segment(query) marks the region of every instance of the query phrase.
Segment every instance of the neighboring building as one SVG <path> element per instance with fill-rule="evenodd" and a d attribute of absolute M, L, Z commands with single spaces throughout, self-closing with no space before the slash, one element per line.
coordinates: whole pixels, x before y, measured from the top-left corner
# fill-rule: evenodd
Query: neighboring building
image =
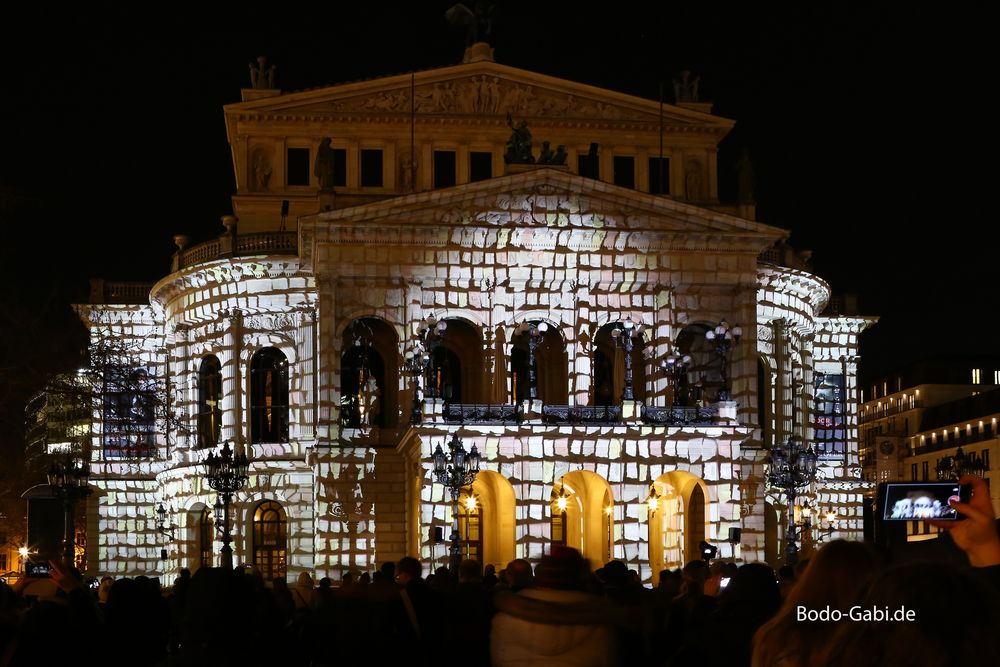
<path fill-rule="evenodd" d="M 457 437 L 483 454 L 483 471 L 462 497 L 460 521 L 464 552 L 501 567 L 516 556 L 536 560 L 556 542 L 577 546 L 594 565 L 622 558 L 649 583 L 660 571 L 698 558 L 701 538 L 719 545 L 719 557 L 776 561 L 785 504 L 764 489 L 765 446 L 798 433 L 821 448 L 821 476 L 804 496 L 838 514 L 836 536 L 860 537 L 863 490 L 857 453 L 857 338 L 874 318 L 823 314 L 831 288 L 784 244 L 789 232 L 757 222 L 745 187 L 738 206 L 718 202 L 716 148 L 734 124 L 698 101 L 667 105 L 496 64 L 487 45 L 476 44 L 461 65 L 294 93 L 255 88 L 224 109 L 237 180 L 234 208 L 219 239 L 192 247 L 180 236 L 172 272 L 147 291 L 112 294 L 117 285 L 99 285 L 92 304 L 78 307 L 94 338 L 113 337 L 145 349 L 136 365 L 170 378 L 173 408 L 189 426 L 123 446 L 115 423 L 95 422 L 89 563 L 116 575 L 174 571 L 216 562 L 210 510 L 216 498 L 201 475 L 207 451 L 229 440 L 252 460 L 250 479 L 233 510 L 236 560 L 258 565 L 266 577 L 335 576 L 409 554 L 441 564 L 454 508 L 446 490 L 432 479 L 432 452 Z M 723 320 L 743 326 L 728 369 L 704 334 Z M 675 348 L 693 358 L 675 386 L 656 368 Z M 505 162 L 505 153 L 517 158 L 525 127 L 533 134 L 535 164 Z M 153 509 L 164 502 L 177 539 L 165 545 Z M 620 344 L 626 323 L 645 329 L 627 360 Z M 419 400 L 412 355 L 430 359 Z M 565 159 L 538 164 L 543 144 Z M 715 402 L 728 374 L 733 399 Z M 447 323 L 439 341 L 422 326 Z"/>
<path fill-rule="evenodd" d="M 992 357 L 969 357 L 951 356 L 924 360 L 873 382 L 863 394 L 872 398 L 863 402 L 860 410 L 861 460 L 865 479 L 873 483 L 866 506 L 866 530 L 870 536 L 875 520 L 875 485 L 882 482 L 938 481 L 951 478 L 946 474 L 938 474 L 942 465 L 957 457 L 976 467 L 975 472 L 984 476 L 989 486 L 997 461 L 997 417 L 1000 411 L 1000 359 Z M 912 540 L 934 536 L 938 531 L 922 521 L 913 521 L 906 524 L 907 539 Z M 991 497 L 995 510 L 1000 511 L 1000 495 L 991 486 Z"/>
<path fill-rule="evenodd" d="M 925 414 L 927 410 L 995 389 L 1000 383 L 1000 359 L 985 357 L 938 357 L 912 364 L 905 369 L 876 380 L 862 391 L 862 403 L 859 416 L 861 441 L 860 454 L 865 479 L 873 483 L 911 479 L 909 468 L 904 465 L 904 458 L 910 455 L 914 436 L 934 428 L 925 425 Z"/>

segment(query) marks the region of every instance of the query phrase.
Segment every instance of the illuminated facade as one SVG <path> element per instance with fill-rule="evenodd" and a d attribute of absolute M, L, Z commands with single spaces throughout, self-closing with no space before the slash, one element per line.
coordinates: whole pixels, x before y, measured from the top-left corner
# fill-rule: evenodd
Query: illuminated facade
<path fill-rule="evenodd" d="M 334 576 L 409 554 L 444 563 L 453 509 L 445 488 L 432 482 L 430 454 L 454 434 L 483 453 L 483 472 L 463 495 L 461 523 L 466 548 L 501 568 L 514 557 L 538 559 L 555 541 L 577 546 L 595 566 L 615 557 L 638 569 L 646 581 L 695 557 L 700 539 L 718 544 L 721 556 L 754 561 L 779 554 L 782 501 L 764 490 L 764 445 L 795 432 L 823 444 L 821 477 L 806 496 L 838 513 L 838 536 L 860 536 L 862 491 L 857 446 L 857 337 L 872 318 L 822 315 L 831 290 L 783 245 L 788 232 L 754 221 L 753 204 L 727 205 L 718 202 L 716 148 L 733 124 L 697 101 L 668 105 L 499 65 L 482 43 L 471 48 L 463 65 L 295 93 L 255 88 L 224 110 L 237 178 L 234 211 L 219 239 L 191 247 L 179 236 L 173 271 L 139 298 L 101 299 L 79 310 L 95 335 L 130 339 L 146 349 L 144 362 L 169 378 L 175 413 L 186 428 L 162 428 L 149 452 L 124 451 L 95 423 L 90 560 L 100 570 L 124 575 L 197 566 L 210 560 L 212 493 L 200 475 L 206 449 L 231 440 L 252 460 L 250 483 L 236 499 L 234 548 L 237 562 L 256 563 L 270 576 Z M 540 164 L 506 164 L 508 138 L 526 120 Z M 743 326 L 726 370 L 705 334 L 723 320 Z M 162 501 L 177 529 L 164 564 L 153 509 Z M 658 367 L 675 348 L 692 357 L 688 372 L 673 377 Z M 643 329 L 626 359 L 624 324 Z M 732 400 L 717 401 L 727 369 Z M 428 357 L 426 373 L 409 358 Z"/>

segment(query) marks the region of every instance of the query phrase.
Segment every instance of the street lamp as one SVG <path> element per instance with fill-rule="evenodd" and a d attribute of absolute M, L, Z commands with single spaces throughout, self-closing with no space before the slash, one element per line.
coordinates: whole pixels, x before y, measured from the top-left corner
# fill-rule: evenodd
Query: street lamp
<path fill-rule="evenodd" d="M 473 483 L 480 468 L 481 457 L 475 444 L 467 454 L 459 437 L 455 432 L 448 444 L 449 454 L 445 454 L 439 443 L 433 454 L 434 467 L 433 472 L 437 482 L 449 488 L 454 509 L 449 564 L 449 568 L 453 575 L 457 576 L 461 557 L 459 526 L 459 505 L 458 500 L 461 489 Z"/>
<path fill-rule="evenodd" d="M 233 569 L 229 512 L 229 508 L 233 495 L 245 485 L 249 478 L 249 461 L 244 453 L 239 453 L 234 456 L 230 443 L 226 442 L 218 455 L 210 451 L 204 462 L 205 468 L 205 477 L 212 489 L 219 493 L 216 504 L 216 510 L 222 509 L 222 532 L 223 546 L 221 552 L 221 568 L 229 570 Z"/>
<path fill-rule="evenodd" d="M 424 351 L 423 357 L 424 361 L 425 382 L 427 395 L 432 398 L 440 398 L 440 390 L 438 378 L 432 377 L 433 363 L 435 350 L 439 347 L 443 340 L 444 333 L 447 328 L 447 323 L 443 320 L 439 320 L 432 314 L 422 320 L 417 327 L 417 335 Z"/>
<path fill-rule="evenodd" d="M 75 567 L 75 508 L 78 501 L 89 496 L 92 492 L 88 484 L 90 473 L 89 465 L 85 462 L 81 463 L 72 460 L 67 464 L 53 463 L 47 473 L 48 483 L 62 500 L 64 505 L 64 564 Z"/>
<path fill-rule="evenodd" d="M 794 565 L 797 558 L 798 547 L 796 543 L 796 523 L 794 514 L 795 500 L 798 495 L 798 489 L 807 486 L 816 478 L 817 454 L 796 436 L 790 436 L 785 443 L 774 445 L 770 450 L 769 460 L 770 468 L 767 474 L 768 485 L 784 492 L 787 502 L 788 525 L 786 539 L 786 565 Z"/>
<path fill-rule="evenodd" d="M 954 455 L 943 456 L 938 462 L 935 469 L 939 480 L 956 480 L 966 475 L 972 474 L 982 476 L 986 469 L 983 459 L 974 454 L 966 455 L 960 446 Z"/>
<path fill-rule="evenodd" d="M 411 424 L 420 424 L 422 420 L 421 404 L 423 400 L 422 396 L 421 377 L 428 363 L 427 354 L 418 340 L 412 350 L 406 352 L 402 366 L 402 372 L 414 378 L 414 393 L 410 419 Z"/>
<path fill-rule="evenodd" d="M 650 515 L 654 515 L 660 504 L 660 495 L 655 488 L 655 484 L 651 484 L 649 493 L 647 497 L 646 502 Z"/>
<path fill-rule="evenodd" d="M 620 323 L 611 331 L 612 338 L 616 345 L 622 347 L 625 353 L 625 379 L 624 388 L 621 400 L 634 400 L 634 395 L 632 381 L 632 361 L 631 356 L 635 339 L 641 340 L 642 324 L 632 322 L 630 318 Z"/>
<path fill-rule="evenodd" d="M 167 523 L 167 516 L 168 512 L 162 502 L 159 502 L 155 510 L 157 518 L 157 529 L 159 533 L 168 537 L 172 541 L 174 538 L 174 526 Z M 165 547 L 161 549 L 161 560 L 167 560 L 167 550 Z"/>
<path fill-rule="evenodd" d="M 668 376 L 671 389 L 671 408 L 679 403 L 678 399 L 680 392 L 681 380 L 686 377 L 687 372 L 692 362 L 691 355 L 683 354 L 676 349 L 661 361 L 659 367 Z"/>
<path fill-rule="evenodd" d="M 725 401 L 730 399 L 729 380 L 729 362 L 732 349 L 739 341 L 742 334 L 741 326 L 730 326 L 726 320 L 722 320 L 718 325 L 706 332 L 705 336 L 707 340 L 715 345 L 715 350 L 722 362 L 721 366 L 722 384 L 717 397 L 717 401 Z"/>
<path fill-rule="evenodd" d="M 538 399 L 537 381 L 535 369 L 535 355 L 537 348 L 548 328 L 548 324 L 545 321 L 537 323 L 533 322 L 521 322 L 515 330 L 518 335 L 527 335 L 528 351 L 529 399 Z"/>

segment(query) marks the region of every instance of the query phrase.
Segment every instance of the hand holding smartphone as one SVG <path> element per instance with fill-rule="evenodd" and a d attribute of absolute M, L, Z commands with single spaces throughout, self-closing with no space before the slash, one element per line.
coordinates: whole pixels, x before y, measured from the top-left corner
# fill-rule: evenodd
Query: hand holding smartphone
<path fill-rule="evenodd" d="M 886 521 L 903 521 L 929 519 L 948 521 L 959 520 L 965 518 L 950 505 L 952 501 L 967 503 L 971 496 L 971 486 L 952 482 L 912 482 L 908 483 L 887 483 L 882 518 Z"/>

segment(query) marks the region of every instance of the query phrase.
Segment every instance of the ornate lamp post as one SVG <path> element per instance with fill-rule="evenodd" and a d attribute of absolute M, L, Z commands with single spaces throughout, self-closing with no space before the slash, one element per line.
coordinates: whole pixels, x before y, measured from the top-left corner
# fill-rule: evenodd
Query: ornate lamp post
<path fill-rule="evenodd" d="M 718 401 L 725 401 L 730 399 L 729 380 L 729 362 L 732 349 L 739 340 L 742 334 L 741 326 L 730 326 L 726 320 L 722 320 L 714 329 L 707 330 L 705 336 L 710 343 L 714 343 L 716 351 L 722 362 L 721 366 L 722 386 L 718 393 Z"/>
<path fill-rule="evenodd" d="M 157 518 L 157 528 L 158 532 L 167 537 L 172 541 L 174 538 L 174 526 L 167 523 L 167 514 L 169 513 L 161 501 L 157 506 L 155 510 Z M 167 560 L 167 550 L 165 547 L 161 549 L 161 560 Z"/>
<path fill-rule="evenodd" d="M 784 492 L 787 500 L 788 522 L 786 540 L 786 564 L 793 565 L 797 559 L 798 547 L 796 543 L 797 531 L 794 513 L 795 501 L 798 495 L 798 489 L 808 485 L 816 478 L 817 454 L 796 436 L 790 436 L 785 443 L 771 447 L 769 459 L 770 468 L 767 474 L 768 485 Z"/>
<path fill-rule="evenodd" d="M 538 399 L 537 380 L 535 370 L 535 353 L 545 333 L 548 329 L 548 324 L 545 322 L 521 322 L 515 330 L 516 334 L 527 335 L 528 351 L 529 399 Z"/>
<path fill-rule="evenodd" d="M 975 455 L 966 455 L 960 446 L 954 455 L 942 457 L 938 462 L 936 468 L 938 479 L 943 480 L 957 480 L 966 475 L 972 474 L 982 476 L 986 471 L 986 467 L 982 459 Z"/>
<path fill-rule="evenodd" d="M 229 442 L 226 442 L 218 455 L 214 452 L 210 452 L 204 462 L 205 468 L 205 477 L 212 489 L 218 492 L 219 496 L 215 505 L 217 513 L 220 508 L 222 512 L 221 522 L 223 545 L 221 552 L 221 568 L 233 570 L 232 549 L 230 545 L 232 539 L 230 531 L 229 510 L 233 495 L 245 485 L 249 478 L 249 462 L 245 454 L 239 453 L 234 456 Z M 220 525 L 218 515 L 216 525 Z"/>
<path fill-rule="evenodd" d="M 429 362 L 429 357 L 426 353 L 421 343 L 417 341 L 412 350 L 406 352 L 401 370 L 414 378 L 414 396 L 410 419 L 410 424 L 419 424 L 422 420 L 421 406 L 423 401 L 421 379 Z"/>
<path fill-rule="evenodd" d="M 72 461 L 67 464 L 53 463 L 47 473 L 48 483 L 64 503 L 64 563 L 75 568 L 75 508 L 78 501 L 89 496 L 92 492 L 89 486 L 90 469 L 88 464 Z"/>
<path fill-rule="evenodd" d="M 636 340 L 641 341 L 642 324 L 632 322 L 629 318 L 619 324 L 611 332 L 612 338 L 616 345 L 622 347 L 625 353 L 625 382 L 621 400 L 634 400 L 634 395 L 632 383 L 632 364 L 631 354 Z"/>
<path fill-rule="evenodd" d="M 480 468 L 481 457 L 475 444 L 467 454 L 456 432 L 448 444 L 449 454 L 445 454 L 440 444 L 436 448 L 433 455 L 434 465 L 433 472 L 437 482 L 448 487 L 454 507 L 449 564 L 449 568 L 453 575 L 457 576 L 461 555 L 459 527 L 459 506 L 458 499 L 461 489 L 473 483 Z"/>
<path fill-rule="evenodd" d="M 667 374 L 672 389 L 671 396 L 671 407 L 677 405 L 680 391 L 681 381 L 686 375 L 689 368 L 692 362 L 691 356 L 682 353 L 676 349 L 661 361 L 659 366 L 662 371 Z"/>
<path fill-rule="evenodd" d="M 422 320 L 417 327 L 417 335 L 420 341 L 423 352 L 426 393 L 430 398 L 440 398 L 440 390 L 436 378 L 432 377 L 434 353 L 442 342 L 444 333 L 447 328 L 447 323 L 443 320 L 439 320 L 432 314 Z"/>

